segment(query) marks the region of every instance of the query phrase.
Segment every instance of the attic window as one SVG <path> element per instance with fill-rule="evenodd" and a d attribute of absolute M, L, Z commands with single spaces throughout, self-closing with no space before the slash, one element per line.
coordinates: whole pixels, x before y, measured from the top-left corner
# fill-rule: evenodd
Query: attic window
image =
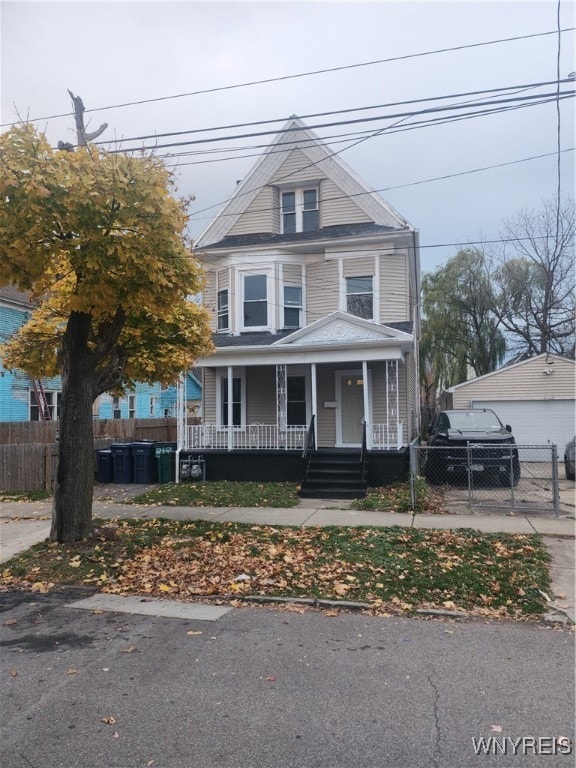
<path fill-rule="evenodd" d="M 319 222 L 318 207 L 318 188 L 302 188 L 288 191 L 281 193 L 281 212 L 282 234 L 290 234 L 300 232 L 308 232 L 317 231 Z"/>

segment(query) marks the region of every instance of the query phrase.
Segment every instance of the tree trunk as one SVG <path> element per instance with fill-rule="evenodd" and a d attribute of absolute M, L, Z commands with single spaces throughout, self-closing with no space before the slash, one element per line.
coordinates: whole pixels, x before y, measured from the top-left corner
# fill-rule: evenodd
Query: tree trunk
<path fill-rule="evenodd" d="M 92 363 L 87 342 L 90 318 L 80 313 L 71 313 L 59 355 L 62 380 L 62 406 L 59 429 L 59 459 L 50 537 L 53 542 L 68 543 L 86 539 L 92 532 L 92 508 L 94 477 L 94 454 L 92 412 Z"/>

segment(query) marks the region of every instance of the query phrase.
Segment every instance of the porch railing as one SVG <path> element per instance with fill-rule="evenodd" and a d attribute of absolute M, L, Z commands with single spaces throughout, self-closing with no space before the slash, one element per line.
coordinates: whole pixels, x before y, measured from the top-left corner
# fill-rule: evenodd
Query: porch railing
<path fill-rule="evenodd" d="M 371 424 L 367 425 L 371 439 L 370 442 L 370 450 L 398 450 L 404 446 L 403 423 L 399 422 L 397 423 Z"/>
<path fill-rule="evenodd" d="M 187 445 L 188 449 L 245 450 L 255 449 L 266 450 L 305 450 L 307 435 L 311 432 L 308 425 L 289 426 L 283 430 L 274 424 L 255 423 L 233 428 L 231 437 L 228 427 L 209 424 L 187 426 Z M 368 450 L 399 450 L 404 444 L 403 423 L 394 424 L 366 424 Z"/>
<path fill-rule="evenodd" d="M 268 450 L 303 450 L 306 437 L 307 425 L 289 426 L 282 431 L 277 425 L 255 423 L 239 427 L 233 427 L 230 441 L 230 431 L 228 427 L 208 424 L 188 426 L 188 448 L 193 449 L 205 449 L 228 450 L 231 445 L 233 450 L 248 450 L 253 449 Z"/>

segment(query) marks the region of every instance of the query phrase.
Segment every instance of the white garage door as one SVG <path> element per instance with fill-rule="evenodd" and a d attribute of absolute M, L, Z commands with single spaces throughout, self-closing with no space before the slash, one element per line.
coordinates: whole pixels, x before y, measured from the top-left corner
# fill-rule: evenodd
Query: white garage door
<path fill-rule="evenodd" d="M 559 458 L 562 459 L 565 444 L 575 435 L 575 401 L 550 400 L 549 401 L 474 401 L 473 407 L 480 408 L 490 408 L 496 412 L 503 424 L 511 425 L 513 434 L 518 445 L 543 445 L 555 443 L 558 447 Z"/>

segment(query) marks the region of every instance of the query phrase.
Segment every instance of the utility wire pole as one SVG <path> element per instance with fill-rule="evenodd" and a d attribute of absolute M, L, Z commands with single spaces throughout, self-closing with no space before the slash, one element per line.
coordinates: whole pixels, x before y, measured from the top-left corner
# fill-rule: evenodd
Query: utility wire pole
<path fill-rule="evenodd" d="M 104 123 L 95 131 L 91 132 L 87 132 L 84 123 L 84 116 L 85 108 L 82 100 L 80 96 L 76 96 L 68 89 L 74 108 L 74 113 L 77 135 L 77 142 L 76 146 L 87 146 L 88 142 L 98 138 L 105 130 L 108 126 L 108 123 Z M 59 149 L 67 151 L 74 151 L 74 145 L 67 142 L 59 141 L 57 145 Z"/>

